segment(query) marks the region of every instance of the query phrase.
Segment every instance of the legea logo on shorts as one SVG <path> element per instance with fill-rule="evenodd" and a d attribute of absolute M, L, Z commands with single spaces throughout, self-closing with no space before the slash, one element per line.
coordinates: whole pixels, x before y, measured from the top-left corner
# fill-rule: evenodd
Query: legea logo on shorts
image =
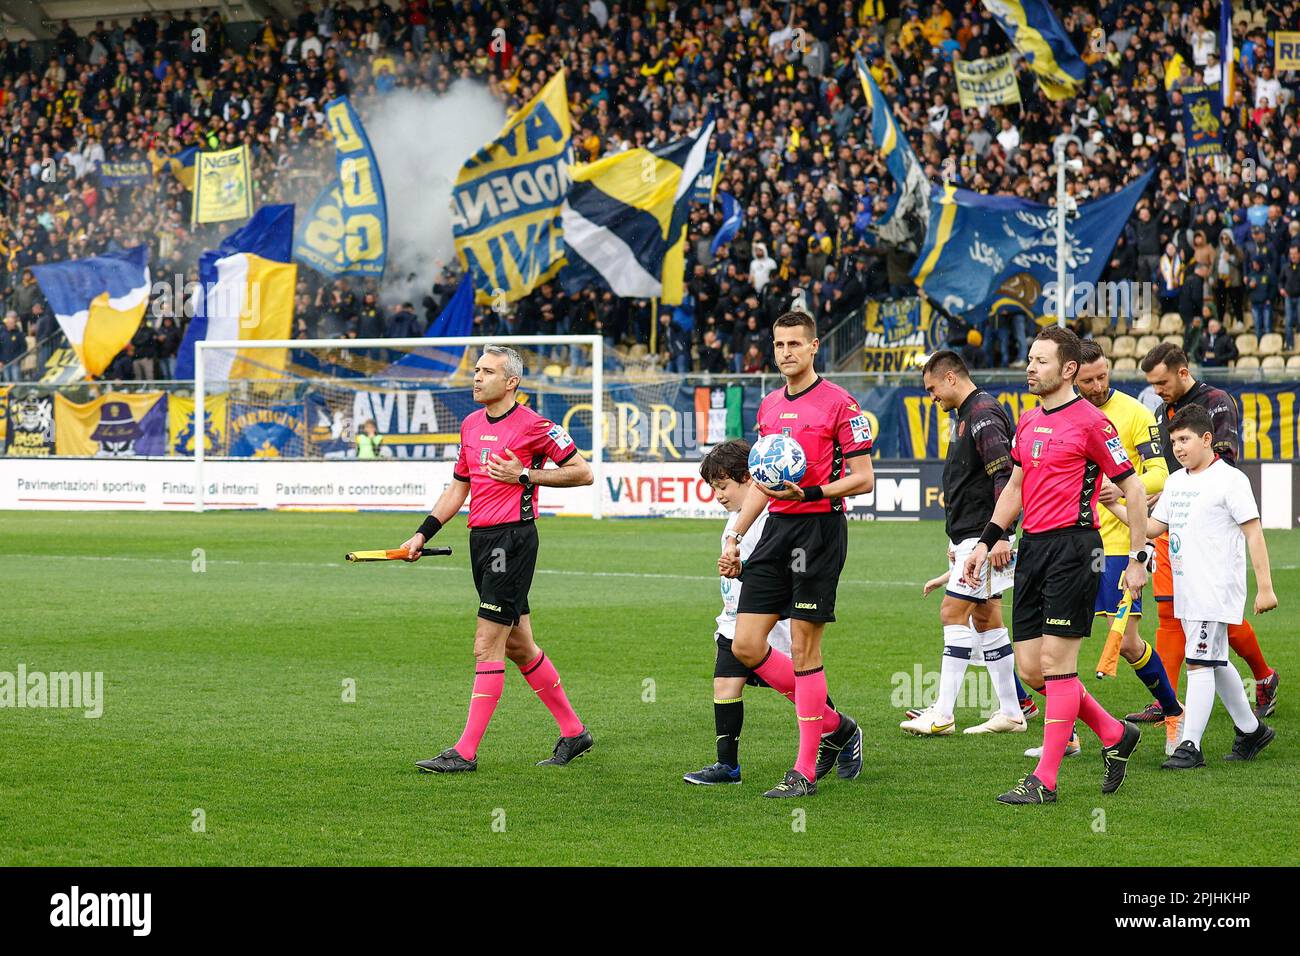
<path fill-rule="evenodd" d="M 1060 626 L 1072 626 L 1072 620 L 1064 619 L 1048 618 L 1045 623 L 1049 625 Z"/>
<path fill-rule="evenodd" d="M 813 610 L 817 609 L 817 603 L 798 602 L 794 605 L 796 609 L 809 609 Z"/>
<path fill-rule="evenodd" d="M 479 606 L 482 609 L 490 610 L 498 613 L 502 613 L 502 608 L 499 606 L 481 602 Z"/>

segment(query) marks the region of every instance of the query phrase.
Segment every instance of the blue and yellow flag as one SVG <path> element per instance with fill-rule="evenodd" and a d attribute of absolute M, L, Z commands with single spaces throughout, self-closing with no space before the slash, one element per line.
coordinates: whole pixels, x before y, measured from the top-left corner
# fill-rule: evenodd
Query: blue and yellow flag
<path fill-rule="evenodd" d="M 1220 119 L 1223 107 L 1220 95 L 1220 86 L 1216 84 L 1211 86 L 1181 87 L 1184 109 L 1182 117 L 1186 142 L 1185 149 L 1189 158 L 1223 153 L 1221 124 Z"/>
<path fill-rule="evenodd" d="M 32 267 L 33 272 L 68 341 L 88 374 L 97 378 L 132 339 L 145 313 L 151 286 L 147 247 L 143 245 L 121 252 L 109 252 L 97 257 Z"/>
<path fill-rule="evenodd" d="M 471 276 L 479 303 L 517 300 L 554 276 L 563 263 L 564 252 L 561 207 L 569 186 L 569 167 L 572 162 L 572 136 L 564 71 L 553 76 L 536 96 L 509 118 L 498 136 L 467 160 L 459 172 L 452 194 L 451 215 L 455 247 L 462 264 Z"/>
<path fill-rule="evenodd" d="M 679 305 L 683 298 L 685 234 L 692 186 L 703 168 L 709 142 L 716 124 L 712 110 L 696 133 L 657 149 L 634 148 L 573 167 L 571 187 L 563 209 L 563 237 L 568 264 L 559 277 L 567 292 L 594 285 L 608 288 L 620 297 L 661 299 L 665 305 Z"/>
<path fill-rule="evenodd" d="M 224 341 L 289 339 L 291 335 L 297 267 L 290 259 L 292 243 L 294 206 L 290 205 L 263 206 L 246 225 L 226 238 L 217 249 L 204 252 L 199 261 L 200 287 L 194 301 L 194 313 L 177 356 L 176 378 L 182 380 L 194 378 L 195 342 L 202 340 Z M 209 382 L 216 384 L 231 379 L 275 377 L 283 373 L 286 349 L 209 350 L 204 368 Z"/>
<path fill-rule="evenodd" d="M 948 186 L 936 188 L 930 206 L 929 229 L 911 274 L 926 297 L 952 315 L 968 318 L 981 317 L 1009 307 L 1036 317 L 1054 313 L 1058 296 L 1064 297 L 1066 315 L 1073 315 L 1076 296 L 1095 290 L 1113 247 L 1151 178 L 1154 167 L 1122 190 L 1080 205 L 1066 225 L 1067 289 L 1057 290 L 1056 209 L 1008 195 L 985 195 Z M 1130 295 L 1132 290 L 1120 289 L 1119 293 Z"/>
<path fill-rule="evenodd" d="M 195 185 L 192 206 L 192 223 L 222 222 L 249 218 L 254 210 L 250 155 L 247 145 L 228 150 L 198 153 L 196 158 Z"/>
<path fill-rule="evenodd" d="M 1043 93 L 1051 100 L 1069 99 L 1079 94 L 1086 78 L 1087 68 L 1046 0 L 983 0 L 983 5 L 998 22 L 1018 52 L 1026 58 L 1035 74 Z"/>
<path fill-rule="evenodd" d="M 191 146 L 165 157 L 154 150 L 149 151 L 149 159 L 155 175 L 159 174 L 164 170 L 169 171 L 186 189 L 193 191 L 195 183 L 195 159 L 199 152 L 199 147 Z"/>
<path fill-rule="evenodd" d="M 916 251 L 921 241 L 929 214 L 930 185 L 921 166 L 904 133 L 895 120 L 890 105 L 877 85 L 861 56 L 856 55 L 856 67 L 871 115 L 871 137 L 876 149 L 884 159 L 896 187 L 889 197 L 886 211 L 872 227 L 882 242 L 906 251 Z"/>
<path fill-rule="evenodd" d="M 336 147 L 337 176 L 320 194 L 300 226 L 295 239 L 293 254 L 295 259 L 331 276 L 351 275 L 382 276 L 386 265 L 387 233 L 386 200 L 378 163 L 357 113 L 346 96 L 328 102 L 325 109 Z"/>

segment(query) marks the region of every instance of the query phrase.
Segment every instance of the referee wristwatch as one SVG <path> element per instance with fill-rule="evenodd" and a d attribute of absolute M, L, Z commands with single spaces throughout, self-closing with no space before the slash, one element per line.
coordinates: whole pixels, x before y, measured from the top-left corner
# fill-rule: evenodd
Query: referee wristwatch
<path fill-rule="evenodd" d="M 1150 553 L 1148 549 L 1144 547 L 1143 549 L 1129 552 L 1129 558 L 1134 561 L 1142 565 L 1146 565 L 1150 557 Z"/>
<path fill-rule="evenodd" d="M 734 529 L 725 532 L 726 536 L 734 539 L 738 544 L 742 542 L 744 534 Z"/>
<path fill-rule="evenodd" d="M 522 469 L 518 477 L 518 482 L 526 488 L 531 487 L 533 483 L 530 477 L 529 470 L 528 468 Z"/>

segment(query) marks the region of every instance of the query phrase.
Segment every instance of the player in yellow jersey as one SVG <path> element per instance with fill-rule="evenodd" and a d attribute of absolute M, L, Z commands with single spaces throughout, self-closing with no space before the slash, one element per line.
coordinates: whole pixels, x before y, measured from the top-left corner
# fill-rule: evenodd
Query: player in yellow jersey
<path fill-rule="evenodd" d="M 1080 395 L 1104 413 L 1114 427 L 1130 460 L 1134 463 L 1149 496 L 1162 492 L 1169 469 L 1162 455 L 1154 414 L 1136 399 L 1109 386 L 1109 362 L 1095 342 L 1082 342 L 1082 362 L 1075 382 Z M 1110 635 L 1096 669 L 1098 676 L 1116 676 L 1117 658 L 1122 655 L 1159 703 L 1166 717 L 1167 751 L 1179 743 L 1178 730 L 1182 710 L 1155 647 L 1138 636 L 1142 612 L 1142 595 L 1134 595 L 1121 641 Z M 1130 556 L 1128 526 L 1107 508 L 1099 515 L 1105 565 L 1094 616 L 1105 619 L 1108 627 L 1116 615 L 1123 597 L 1121 581 Z M 1120 501 L 1119 488 L 1105 480 L 1098 500 L 1104 505 Z"/>

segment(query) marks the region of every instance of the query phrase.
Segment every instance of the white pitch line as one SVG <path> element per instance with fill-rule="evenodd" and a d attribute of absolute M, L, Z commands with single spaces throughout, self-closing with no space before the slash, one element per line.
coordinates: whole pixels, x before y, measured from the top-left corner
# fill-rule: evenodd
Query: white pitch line
<path fill-rule="evenodd" d="M 537 569 L 534 574 L 545 575 L 589 577 L 640 578 L 708 582 L 717 583 L 718 576 L 689 575 L 645 572 L 621 572 L 550 569 Z M 193 564 L 190 558 L 166 558 L 135 556 L 51 555 L 9 554 L 0 556 L 0 560 L 10 558 L 25 560 L 68 560 L 139 563 Z M 219 565 L 265 567 L 335 568 L 345 567 L 345 562 L 303 562 L 206 559 L 204 565 Z M 888 580 L 870 580 L 841 578 L 839 583 L 866 586 L 920 587 L 923 582 Z M 469 568 L 434 564 L 431 570 L 447 572 L 468 572 Z"/>

